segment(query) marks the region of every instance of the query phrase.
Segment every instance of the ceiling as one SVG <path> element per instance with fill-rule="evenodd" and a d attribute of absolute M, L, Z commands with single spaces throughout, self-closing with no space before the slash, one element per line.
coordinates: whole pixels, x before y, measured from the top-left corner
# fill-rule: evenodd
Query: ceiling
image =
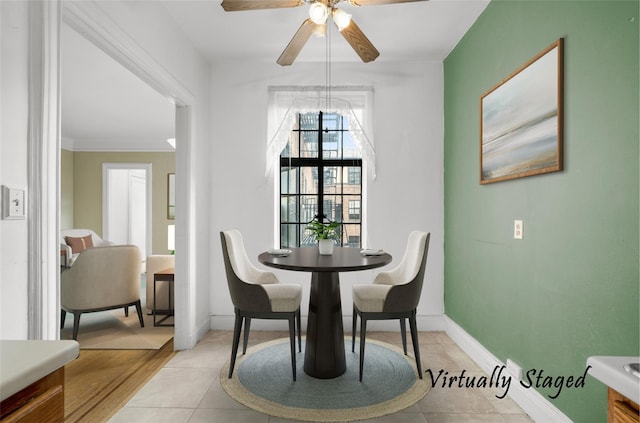
<path fill-rule="evenodd" d="M 61 31 L 61 130 L 63 148 L 78 151 L 173 151 L 166 140 L 174 136 L 175 108 L 169 101 L 101 50 L 96 47 L 68 26 L 62 24 Z"/>
<path fill-rule="evenodd" d="M 443 60 L 457 43 L 488 4 L 488 0 L 432 0 L 387 5 L 355 7 L 346 2 L 339 3 L 338 7 L 352 14 L 352 18 L 380 52 L 380 57 L 375 61 Z M 308 6 L 279 9 L 232 12 L 225 12 L 220 5 L 220 0 L 200 1 L 168 1 L 163 4 L 201 53 L 213 63 L 223 60 L 261 60 L 275 62 L 301 24 L 308 16 Z M 332 32 L 331 61 L 361 61 L 356 54 L 336 30 Z M 325 61 L 325 39 L 313 36 L 305 45 L 296 61 Z"/>
<path fill-rule="evenodd" d="M 73 30 L 63 24 L 61 38 L 61 91 L 63 147 L 76 150 L 165 151 L 171 150 L 165 139 L 174 137 L 174 106 L 167 100 Z M 352 14 L 355 22 L 381 53 L 375 62 L 363 65 L 363 71 L 379 62 L 443 61 L 488 4 L 489 0 L 432 0 L 388 5 L 356 7 L 342 2 L 339 7 Z M 231 12 L 225 12 L 220 5 L 220 0 L 165 0 L 156 2 L 173 18 L 200 53 L 212 64 L 227 62 L 260 61 L 274 63 L 307 15 L 309 9 L 305 6 L 284 9 Z M 326 39 L 311 37 L 291 67 L 302 62 L 323 62 L 326 57 Z M 359 58 L 337 31 L 331 33 L 331 61 L 336 62 L 360 62 Z"/>

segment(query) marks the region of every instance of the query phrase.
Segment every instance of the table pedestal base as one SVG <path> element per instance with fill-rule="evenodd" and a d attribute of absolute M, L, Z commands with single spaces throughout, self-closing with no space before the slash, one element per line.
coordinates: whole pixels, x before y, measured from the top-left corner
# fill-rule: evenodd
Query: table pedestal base
<path fill-rule="evenodd" d="M 312 272 L 311 285 L 304 366 L 305 373 L 315 378 L 326 379 L 338 377 L 346 371 L 346 365 L 339 279 L 339 274 L 335 272 Z"/>

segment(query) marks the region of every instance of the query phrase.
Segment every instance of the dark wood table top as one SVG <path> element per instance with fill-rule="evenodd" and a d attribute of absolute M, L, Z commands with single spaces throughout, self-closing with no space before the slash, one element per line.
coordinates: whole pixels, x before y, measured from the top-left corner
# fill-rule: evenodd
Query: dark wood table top
<path fill-rule="evenodd" d="M 166 268 L 154 273 L 154 280 L 157 281 L 173 281 L 175 276 L 175 272 L 174 268 Z"/>
<path fill-rule="evenodd" d="M 392 257 L 389 253 L 373 256 L 366 256 L 361 253 L 361 248 L 341 247 L 334 247 L 333 255 L 320 255 L 317 247 L 309 246 L 311 247 L 291 248 L 291 253 L 286 256 L 280 256 L 264 252 L 258 256 L 258 261 L 267 266 L 286 270 L 316 272 L 340 272 L 357 271 L 376 268 L 384 266 L 392 261 Z"/>

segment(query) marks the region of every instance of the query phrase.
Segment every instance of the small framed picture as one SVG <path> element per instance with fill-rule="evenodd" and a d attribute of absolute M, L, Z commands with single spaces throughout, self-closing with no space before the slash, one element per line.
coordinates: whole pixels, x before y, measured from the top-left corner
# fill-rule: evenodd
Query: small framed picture
<path fill-rule="evenodd" d="M 168 200 L 167 217 L 169 219 L 175 219 L 175 173 L 168 173 L 168 187 L 167 196 Z"/>

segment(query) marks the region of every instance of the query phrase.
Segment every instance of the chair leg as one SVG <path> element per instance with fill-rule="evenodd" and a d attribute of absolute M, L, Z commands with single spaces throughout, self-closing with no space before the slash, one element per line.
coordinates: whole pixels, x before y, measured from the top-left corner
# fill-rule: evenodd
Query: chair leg
<path fill-rule="evenodd" d="M 295 339 L 295 312 L 289 316 L 289 329 L 290 341 L 291 357 L 292 367 L 293 381 L 296 382 L 296 362 Z"/>
<path fill-rule="evenodd" d="M 352 330 L 352 353 L 355 352 L 355 336 L 357 324 L 357 311 L 355 305 L 353 307 Z"/>
<path fill-rule="evenodd" d="M 240 333 L 242 325 L 242 318 L 238 310 L 236 310 L 235 315 L 235 319 L 234 330 L 232 351 L 231 355 L 229 371 L 228 378 L 232 378 L 234 368 L 240 339 Z"/>
<path fill-rule="evenodd" d="M 249 317 L 245 317 L 244 333 L 243 342 L 243 355 L 246 354 L 247 347 L 250 330 L 251 322 L 251 318 Z"/>
<path fill-rule="evenodd" d="M 138 300 L 135 305 L 136 309 L 140 324 L 141 327 L 144 328 L 144 322 L 142 310 L 141 302 L 142 301 Z"/>
<path fill-rule="evenodd" d="M 75 313 L 74 311 L 74 318 L 73 331 L 72 338 L 77 341 L 79 326 L 80 319 L 81 313 L 76 311 Z"/>
<path fill-rule="evenodd" d="M 359 381 L 362 382 L 363 375 L 364 355 L 365 351 L 366 331 L 366 318 L 361 314 L 360 339 L 360 353 L 359 376 Z"/>
<path fill-rule="evenodd" d="M 416 311 L 414 310 L 411 315 L 409 319 L 412 340 L 416 362 L 416 365 L 420 380 L 422 377 L 421 359 L 420 356 L 418 335 L 416 321 Z"/>
<path fill-rule="evenodd" d="M 65 310 L 61 309 L 61 315 L 60 328 L 61 330 L 64 329 L 65 321 L 67 312 Z"/>
<path fill-rule="evenodd" d="M 301 352 L 301 313 L 299 307 L 296 313 L 297 326 L 298 342 L 299 352 Z"/>
<path fill-rule="evenodd" d="M 129 308 L 130 307 L 126 306 L 125 305 L 124 310 L 125 317 L 128 317 L 129 315 Z"/>
<path fill-rule="evenodd" d="M 401 337 L 403 346 L 404 354 L 407 355 L 407 351 L 406 332 L 406 323 L 405 318 L 400 318 Z"/>

